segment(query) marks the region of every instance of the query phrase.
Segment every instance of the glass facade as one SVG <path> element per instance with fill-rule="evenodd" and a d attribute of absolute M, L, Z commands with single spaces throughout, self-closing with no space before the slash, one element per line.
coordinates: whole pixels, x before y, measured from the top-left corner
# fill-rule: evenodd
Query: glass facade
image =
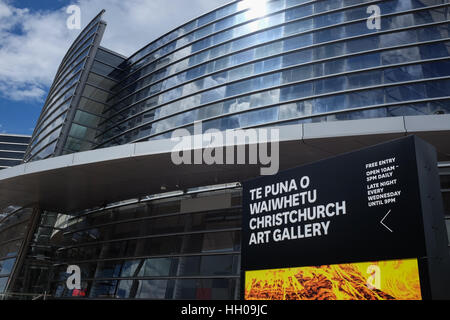
<path fill-rule="evenodd" d="M 78 290 L 67 290 L 67 265 L 79 265 L 81 272 L 83 298 L 150 299 L 234 299 L 239 298 L 241 209 L 241 188 L 213 188 L 190 190 L 183 195 L 177 196 L 166 194 L 98 209 L 68 214 L 43 211 L 40 215 L 22 267 L 15 278 L 12 292 L 26 294 L 47 292 L 53 298 L 80 298 Z"/>
<path fill-rule="evenodd" d="M 271 125 L 409 115 L 445 114 L 449 112 L 450 55 L 449 14 L 448 0 L 317 0 L 266 0 L 256 1 L 245 0 L 233 2 L 189 22 L 157 39 L 127 58 L 99 46 L 104 25 L 101 13 L 83 30 L 64 58 L 56 76 L 26 155 L 27 162 L 52 156 L 155 139 L 169 138 L 175 129 L 184 128 L 191 130 L 194 122 L 201 120 L 205 129 L 212 128 L 222 130 Z M 367 7 L 377 5 L 381 12 L 379 28 L 369 28 Z"/>
<path fill-rule="evenodd" d="M 277 0 L 273 1 L 237 1 L 207 15 L 206 23 L 200 18 L 158 39 L 128 59 L 124 65 L 121 80 L 112 88 L 104 114 L 105 120 L 98 124 L 101 132 L 96 136 L 97 148 L 168 137 L 177 128 L 190 128 L 195 121 L 202 120 L 207 128 L 228 129 L 286 123 L 421 114 L 448 113 L 449 55 L 449 5 L 445 0 L 333 1 Z M 367 25 L 367 6 L 377 4 L 382 12 L 380 29 L 370 29 Z"/>
<path fill-rule="evenodd" d="M 81 91 L 78 105 L 74 107 L 75 114 L 70 124 L 68 131 L 67 139 L 63 145 L 63 149 L 62 154 L 71 153 L 93 149 L 96 146 L 95 137 L 100 133 L 98 124 L 104 120 L 103 111 L 106 107 L 105 101 L 110 94 L 111 87 L 115 85 L 118 81 L 118 73 L 120 73 L 120 67 L 126 58 L 121 57 L 105 48 L 97 48 L 97 51 L 92 66 L 87 75 L 87 79 L 83 90 Z"/>
<path fill-rule="evenodd" d="M 97 52 L 98 44 L 103 34 L 104 22 L 101 21 L 102 12 L 92 20 L 80 34 L 68 51 L 60 65 L 35 128 L 31 141 L 24 158 L 25 162 L 39 160 L 62 154 L 57 148 L 58 143 L 64 145 L 67 138 L 67 131 L 70 130 L 73 115 L 79 103 L 79 93 L 84 91 L 85 81 L 91 63 L 92 57 Z"/>

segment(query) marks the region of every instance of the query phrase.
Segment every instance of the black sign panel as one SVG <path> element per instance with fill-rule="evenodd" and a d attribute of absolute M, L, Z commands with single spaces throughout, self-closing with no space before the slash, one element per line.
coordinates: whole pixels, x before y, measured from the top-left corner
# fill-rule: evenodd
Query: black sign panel
<path fill-rule="evenodd" d="M 242 266 L 243 270 L 256 270 L 368 261 L 422 257 L 426 255 L 418 173 L 416 160 L 415 137 L 406 137 L 398 140 L 285 171 L 273 176 L 266 176 L 243 183 L 243 227 Z"/>

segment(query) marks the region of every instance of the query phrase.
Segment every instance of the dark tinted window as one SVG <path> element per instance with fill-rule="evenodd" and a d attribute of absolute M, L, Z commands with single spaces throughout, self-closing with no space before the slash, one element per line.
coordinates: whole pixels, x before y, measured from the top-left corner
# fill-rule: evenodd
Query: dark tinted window
<path fill-rule="evenodd" d="M 6 160 L 0 159 L 0 167 L 5 167 L 6 165 L 6 167 L 19 165 L 21 162 L 21 160 Z"/>
<path fill-rule="evenodd" d="M 30 140 L 30 137 L 11 136 L 6 136 L 0 135 L 0 142 L 15 143 L 19 143 L 28 144 Z"/>
<path fill-rule="evenodd" d="M 13 144 L 0 143 L 0 150 L 4 150 L 21 151 L 26 151 L 27 147 L 27 145 Z"/>
<path fill-rule="evenodd" d="M 24 154 L 20 152 L 12 152 L 0 151 L 0 158 L 17 159 L 23 159 Z"/>
<path fill-rule="evenodd" d="M 96 56 L 96 59 L 106 63 L 113 66 L 119 66 L 125 59 L 111 53 L 105 51 L 101 49 L 98 49 Z"/>

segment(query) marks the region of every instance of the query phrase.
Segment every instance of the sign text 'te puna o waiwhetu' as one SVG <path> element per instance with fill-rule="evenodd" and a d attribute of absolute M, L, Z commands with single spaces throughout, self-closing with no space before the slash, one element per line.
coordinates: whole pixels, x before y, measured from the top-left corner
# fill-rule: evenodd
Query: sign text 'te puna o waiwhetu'
<path fill-rule="evenodd" d="M 333 217 L 346 214 L 346 201 L 331 202 L 324 204 L 317 204 L 318 194 L 318 189 L 309 189 L 311 180 L 309 176 L 303 176 L 298 180 L 294 178 L 292 179 L 267 185 L 250 190 L 250 216 L 249 227 L 251 231 L 249 245 L 254 245 L 266 243 L 270 241 L 278 242 L 288 240 L 293 240 L 327 235 Z M 268 229 L 273 227 L 277 228 Z"/>

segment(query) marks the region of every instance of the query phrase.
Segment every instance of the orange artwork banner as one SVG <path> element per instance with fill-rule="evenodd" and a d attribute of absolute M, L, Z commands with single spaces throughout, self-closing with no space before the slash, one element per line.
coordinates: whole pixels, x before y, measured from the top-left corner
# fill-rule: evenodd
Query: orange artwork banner
<path fill-rule="evenodd" d="M 419 272 L 417 259 L 404 259 L 402 260 L 395 260 L 315 266 L 251 271 L 245 271 L 245 300 L 251 300 L 418 300 L 422 300 Z"/>

